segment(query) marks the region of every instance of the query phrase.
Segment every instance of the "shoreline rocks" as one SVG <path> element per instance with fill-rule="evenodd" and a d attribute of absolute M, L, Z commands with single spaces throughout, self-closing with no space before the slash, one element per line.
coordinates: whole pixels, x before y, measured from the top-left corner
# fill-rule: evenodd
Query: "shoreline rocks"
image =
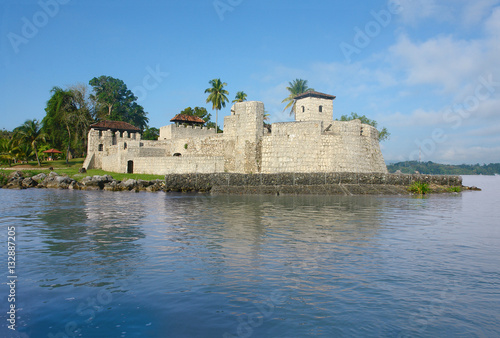
<path fill-rule="evenodd" d="M 8 176 L 5 184 L 0 183 L 0 188 L 9 189 L 19 189 L 40 188 L 57 189 L 84 190 L 125 191 L 144 191 L 155 192 L 164 190 L 165 184 L 163 180 L 156 179 L 151 181 L 128 179 L 124 181 L 116 180 L 111 175 L 105 175 L 101 176 L 97 175 L 84 177 L 80 182 L 66 175 L 60 175 L 53 171 L 48 174 L 42 173 L 30 177 L 25 175 L 22 171 L 17 171 L 12 173 Z"/>
<path fill-rule="evenodd" d="M 42 173 L 30 177 L 21 171 L 16 171 L 7 176 L 3 175 L 0 181 L 0 188 L 11 189 L 21 189 L 38 188 L 101 191 L 193 192 L 219 194 L 268 194 L 281 195 L 300 194 L 331 195 L 412 195 L 407 189 L 414 181 L 429 183 L 430 193 L 450 193 L 455 192 L 449 187 L 460 187 L 462 191 L 471 190 L 481 190 L 475 187 L 464 187 L 460 176 L 445 176 L 366 173 L 359 174 L 353 173 L 296 173 L 274 174 L 192 174 L 166 175 L 164 180 L 157 179 L 149 181 L 143 180 L 127 179 L 123 181 L 115 180 L 111 175 L 103 175 L 87 176 L 78 181 L 66 175 L 60 175 L 53 171 L 48 174 Z"/>

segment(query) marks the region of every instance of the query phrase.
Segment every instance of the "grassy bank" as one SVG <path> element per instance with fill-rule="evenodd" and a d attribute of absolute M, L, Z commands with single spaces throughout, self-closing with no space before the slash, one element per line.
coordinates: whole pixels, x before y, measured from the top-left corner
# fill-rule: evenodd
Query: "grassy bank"
<path fill-rule="evenodd" d="M 115 179 L 121 181 L 131 179 L 139 180 L 137 179 L 147 180 L 164 179 L 163 175 L 134 174 L 130 174 L 110 172 L 98 169 L 91 169 L 82 175 L 78 171 L 82 166 L 85 159 L 81 158 L 70 160 L 67 165 L 65 160 L 59 160 L 47 162 L 43 162 L 41 167 L 38 167 L 37 162 L 34 161 L 27 163 L 13 165 L 10 167 L 3 165 L 0 170 L 0 173 L 7 175 L 11 174 L 14 170 L 21 170 L 28 176 L 32 176 L 40 173 L 44 173 L 48 174 L 50 171 L 51 166 L 54 171 L 61 175 L 66 175 L 78 181 L 86 176 L 103 175 L 110 175 Z"/>

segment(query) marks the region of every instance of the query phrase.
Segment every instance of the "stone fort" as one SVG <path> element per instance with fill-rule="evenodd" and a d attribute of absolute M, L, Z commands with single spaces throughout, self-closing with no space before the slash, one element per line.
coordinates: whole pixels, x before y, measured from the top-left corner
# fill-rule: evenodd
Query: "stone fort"
<path fill-rule="evenodd" d="M 311 173 L 334 172 L 373 173 L 386 173 L 387 169 L 380 149 L 377 130 L 370 125 L 362 124 L 360 120 L 344 121 L 334 121 L 333 116 L 333 101 L 336 96 L 310 91 L 295 97 L 295 121 L 264 125 L 264 103 L 256 101 L 243 102 L 234 104 L 231 109 L 231 115 L 224 117 L 224 132 L 216 134 L 215 129 L 208 129 L 195 118 L 185 123 L 178 120 L 173 124 L 161 127 L 159 139 L 154 141 L 142 140 L 139 129 L 127 123 L 118 121 L 102 121 L 91 125 L 88 137 L 88 151 L 83 167 L 87 169 L 97 168 L 112 172 L 154 174 L 219 173 Z"/>

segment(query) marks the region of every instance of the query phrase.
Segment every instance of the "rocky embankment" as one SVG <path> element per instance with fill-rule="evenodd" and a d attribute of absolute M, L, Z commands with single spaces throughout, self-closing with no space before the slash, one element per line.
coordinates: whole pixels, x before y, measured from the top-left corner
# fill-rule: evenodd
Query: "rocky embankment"
<path fill-rule="evenodd" d="M 452 187 L 461 188 L 457 190 L 480 190 L 475 187 L 463 187 L 461 176 L 425 175 L 338 173 L 295 173 L 273 174 L 240 174 L 228 173 L 206 174 L 178 174 L 166 175 L 164 180 L 159 179 L 150 181 L 129 179 L 122 181 L 116 180 L 111 176 L 107 175 L 99 176 L 79 176 L 79 180 L 52 172 L 48 174 L 42 173 L 32 176 L 21 171 L 16 171 L 7 176 L 0 174 L 0 187 L 10 189 L 45 188 L 81 190 L 132 191 L 199 192 L 217 194 L 272 194 L 276 195 L 303 194 L 348 195 L 400 195 L 409 194 L 409 186 L 416 182 L 425 183 L 428 187 L 428 193 L 442 193 L 457 192 Z"/>
<path fill-rule="evenodd" d="M 60 175 L 55 172 L 50 172 L 49 174 L 41 173 L 30 177 L 21 171 L 16 171 L 0 182 L 0 187 L 7 189 L 47 188 L 81 190 L 95 190 L 118 191 L 148 191 L 152 192 L 164 190 L 165 184 L 164 180 L 153 180 L 151 181 L 130 179 L 122 181 L 116 180 L 111 176 L 107 175 L 99 176 L 88 176 L 84 177 L 79 181 L 64 175 Z"/>

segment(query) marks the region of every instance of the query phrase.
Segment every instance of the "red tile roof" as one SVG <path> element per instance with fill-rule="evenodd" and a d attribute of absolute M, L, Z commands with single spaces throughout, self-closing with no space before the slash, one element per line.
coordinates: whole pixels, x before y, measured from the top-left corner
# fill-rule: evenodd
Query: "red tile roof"
<path fill-rule="evenodd" d="M 97 123 L 91 125 L 90 128 L 96 129 L 107 130 L 109 129 L 114 130 L 126 131 L 141 132 L 140 128 L 136 127 L 131 124 L 121 121 L 112 121 L 104 120 Z"/>
<path fill-rule="evenodd" d="M 335 96 L 318 92 L 314 91 L 307 91 L 306 93 L 300 94 L 295 97 L 295 100 L 304 98 L 309 97 L 313 97 L 325 99 L 329 99 L 333 100 L 337 97 Z"/>
<path fill-rule="evenodd" d="M 194 116 L 182 114 L 179 114 L 170 120 L 172 122 L 191 123 L 205 123 L 205 121 L 197 116 Z"/>

